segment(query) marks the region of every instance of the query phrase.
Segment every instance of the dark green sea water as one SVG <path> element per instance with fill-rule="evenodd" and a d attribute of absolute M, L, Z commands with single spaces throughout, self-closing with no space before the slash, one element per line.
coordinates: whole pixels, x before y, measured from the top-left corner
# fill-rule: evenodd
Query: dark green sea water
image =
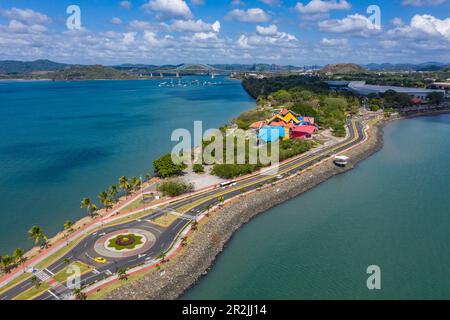
<path fill-rule="evenodd" d="M 450 299 L 450 115 L 417 118 L 393 123 L 385 128 L 383 150 L 358 165 L 356 169 L 331 179 L 305 194 L 261 214 L 237 232 L 208 275 L 185 295 L 184 299 Z M 370 265 L 378 265 L 381 269 L 381 291 L 369 291 L 366 286 L 366 268 Z"/>
<path fill-rule="evenodd" d="M 9 253 L 16 247 L 29 248 L 33 243 L 27 239 L 27 230 L 35 224 L 41 226 L 47 234 L 51 235 L 62 229 L 63 223 L 68 219 L 76 220 L 86 214 L 79 207 L 80 199 L 87 196 L 98 202 L 97 195 L 121 176 L 138 176 L 152 170 L 152 161 L 167 151 L 175 144 L 170 141 L 172 131 L 177 128 L 193 129 L 193 120 L 203 120 L 204 130 L 221 126 L 243 111 L 254 107 L 255 103 L 244 91 L 239 81 L 228 80 L 220 77 L 213 81 L 224 83 L 216 86 L 158 88 L 159 81 L 100 81 L 66 82 L 0 82 L 0 255 Z M 197 79 L 211 81 L 207 78 L 198 77 L 188 78 L 183 80 Z"/>

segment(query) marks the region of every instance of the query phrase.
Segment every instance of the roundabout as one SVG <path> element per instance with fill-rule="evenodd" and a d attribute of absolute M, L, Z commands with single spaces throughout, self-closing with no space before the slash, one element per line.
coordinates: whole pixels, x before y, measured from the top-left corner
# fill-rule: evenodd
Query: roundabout
<path fill-rule="evenodd" d="M 156 241 L 155 235 L 149 231 L 142 229 L 125 229 L 106 234 L 100 238 L 95 242 L 94 249 L 96 253 L 109 258 L 124 258 L 141 254 L 151 249 Z"/>

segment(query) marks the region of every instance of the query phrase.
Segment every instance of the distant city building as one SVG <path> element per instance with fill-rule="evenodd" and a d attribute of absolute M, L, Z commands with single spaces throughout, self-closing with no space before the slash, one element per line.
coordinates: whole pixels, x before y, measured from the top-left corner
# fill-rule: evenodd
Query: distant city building
<path fill-rule="evenodd" d="M 352 90 L 362 95 L 367 95 L 373 93 L 379 94 L 380 93 L 384 93 L 390 90 L 394 91 L 398 93 L 405 93 L 409 95 L 414 98 L 419 98 L 426 101 L 428 95 L 433 92 L 442 92 L 445 96 L 445 91 L 438 89 L 429 89 L 415 88 L 392 86 L 369 85 L 364 82 L 366 81 L 353 81 L 349 83 L 348 87 Z"/>

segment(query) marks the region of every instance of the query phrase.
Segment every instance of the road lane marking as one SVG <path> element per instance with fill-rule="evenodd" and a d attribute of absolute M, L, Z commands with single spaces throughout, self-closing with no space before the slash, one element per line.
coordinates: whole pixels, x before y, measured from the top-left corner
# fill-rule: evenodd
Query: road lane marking
<path fill-rule="evenodd" d="M 45 268 L 44 270 L 51 274 L 53 277 L 54 275 L 54 273 L 49 270 L 50 269 Z"/>
<path fill-rule="evenodd" d="M 58 300 L 60 300 L 60 298 L 50 290 L 46 291 L 48 292 L 54 297 Z"/>

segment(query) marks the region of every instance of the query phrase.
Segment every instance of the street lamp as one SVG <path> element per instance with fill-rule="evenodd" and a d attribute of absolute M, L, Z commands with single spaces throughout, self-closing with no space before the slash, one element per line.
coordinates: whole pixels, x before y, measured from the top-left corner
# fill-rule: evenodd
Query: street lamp
<path fill-rule="evenodd" d="M 142 201 L 144 201 L 143 186 L 143 179 L 141 175 L 140 177 L 140 186 L 142 198 Z"/>

